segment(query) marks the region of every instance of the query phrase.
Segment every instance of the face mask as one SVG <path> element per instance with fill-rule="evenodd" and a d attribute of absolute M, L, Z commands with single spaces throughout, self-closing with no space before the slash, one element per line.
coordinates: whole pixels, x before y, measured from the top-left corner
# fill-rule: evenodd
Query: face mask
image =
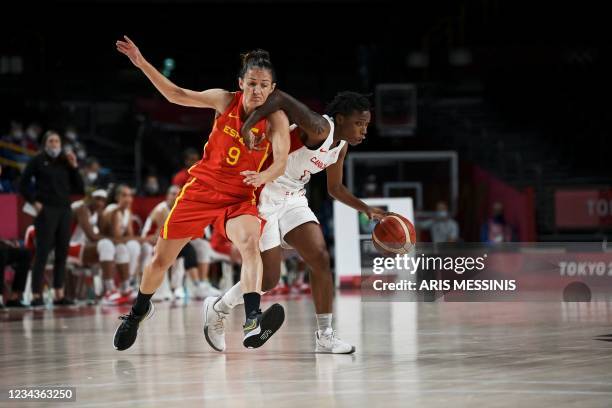
<path fill-rule="evenodd" d="M 45 150 L 46 153 L 52 158 L 56 158 L 60 155 L 61 151 L 61 148 L 50 148 L 46 147 Z"/>
<path fill-rule="evenodd" d="M 150 183 L 145 186 L 145 190 L 149 193 L 154 194 L 158 192 L 159 188 L 159 186 L 158 185 L 154 183 Z"/>
<path fill-rule="evenodd" d="M 91 182 L 95 181 L 97 179 L 98 175 L 97 173 L 93 172 L 88 172 L 87 175 L 87 179 Z"/>
<path fill-rule="evenodd" d="M 28 129 L 26 133 L 27 137 L 31 140 L 36 140 L 38 136 L 37 132 L 33 129 Z"/>
<path fill-rule="evenodd" d="M 448 212 L 446 211 L 436 211 L 436 218 L 443 219 L 447 218 L 448 216 Z"/>

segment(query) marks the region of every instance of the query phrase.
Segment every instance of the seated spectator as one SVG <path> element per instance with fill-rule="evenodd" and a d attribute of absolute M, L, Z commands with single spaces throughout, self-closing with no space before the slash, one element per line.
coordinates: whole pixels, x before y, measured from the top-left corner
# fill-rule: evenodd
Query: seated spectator
<path fill-rule="evenodd" d="M 448 212 L 448 206 L 446 202 L 442 201 L 437 203 L 435 217 L 431 219 L 419 223 L 419 226 L 424 229 L 429 229 L 431 237 L 433 243 L 442 243 L 457 242 L 459 238 L 459 227 L 457 222 L 451 218 Z"/>
<path fill-rule="evenodd" d="M 137 269 L 140 264 L 141 244 L 144 240 L 135 235 L 133 227 L 131 206 L 133 201 L 133 191 L 128 185 L 120 184 L 115 188 L 114 195 L 116 203 L 110 204 L 105 208 L 100 221 L 100 230 L 103 235 L 110 237 L 115 245 L 116 254 L 115 259 L 117 269 L 121 283 L 120 292 L 111 291 L 105 296 L 103 303 L 111 305 L 117 305 L 130 302 L 135 298 L 137 291 L 133 290 L 130 284 L 131 277 L 135 282 L 135 276 Z"/>
<path fill-rule="evenodd" d="M 2 137 L 2 140 L 6 142 L 15 144 L 21 146 L 23 142 L 24 138 L 24 134 L 23 127 L 22 123 L 15 121 L 11 121 L 10 125 L 10 129 L 8 135 Z"/>
<path fill-rule="evenodd" d="M 86 191 L 93 191 L 99 189 L 107 189 L 109 184 L 112 182 L 112 178 L 111 174 L 102 172 L 100 164 L 97 158 L 93 157 L 90 157 L 85 160 L 85 164 L 82 169 L 82 173 L 85 187 Z"/>
<path fill-rule="evenodd" d="M 32 257 L 29 250 L 20 247 L 18 242 L 4 239 L 0 239 L 0 309 L 5 307 L 22 308 L 26 307 L 21 302 L 23 293 L 25 289 L 28 271 L 30 267 Z M 3 303 L 4 285 L 4 272 L 6 266 L 11 266 L 15 273 L 12 285 L 12 291 L 9 299 L 5 304 Z"/>
<path fill-rule="evenodd" d="M 2 141 L 9 144 L 9 146 L 0 147 L 0 154 L 5 158 L 15 162 L 24 164 L 28 162 L 31 156 L 36 152 L 32 150 L 27 150 L 32 146 L 29 142 L 23 130 L 22 124 L 12 120 L 9 133 L 1 138 Z"/>
<path fill-rule="evenodd" d="M 197 162 L 200 160 L 200 155 L 196 149 L 192 148 L 189 148 L 184 151 L 183 155 L 184 163 L 184 168 L 175 174 L 172 180 L 172 184 L 181 187 L 186 184 L 190 177 L 191 177 L 188 173 L 189 168 L 193 166 Z"/>
<path fill-rule="evenodd" d="M 149 174 L 145 179 L 142 189 L 142 195 L 150 197 L 159 196 L 162 190 L 161 189 L 160 182 L 156 174 Z"/>
<path fill-rule="evenodd" d="M 39 150 L 39 141 L 42 134 L 42 129 L 40 125 L 36 122 L 32 122 L 27 127 L 25 132 L 26 148 L 33 150 Z"/>
<path fill-rule="evenodd" d="M 108 291 L 112 291 L 115 285 L 108 285 L 109 279 L 112 283 L 115 273 L 115 263 L 116 253 L 115 246 L 110 238 L 100 234 L 98 223 L 102 216 L 107 200 L 107 191 L 99 189 L 95 191 L 81 200 L 75 202 L 71 205 L 76 221 L 76 225 L 70 241 L 71 252 L 76 248 L 79 250 L 73 251 L 78 255 L 77 263 L 86 266 L 90 266 L 99 264 L 102 270 L 102 275 L 105 286 Z"/>

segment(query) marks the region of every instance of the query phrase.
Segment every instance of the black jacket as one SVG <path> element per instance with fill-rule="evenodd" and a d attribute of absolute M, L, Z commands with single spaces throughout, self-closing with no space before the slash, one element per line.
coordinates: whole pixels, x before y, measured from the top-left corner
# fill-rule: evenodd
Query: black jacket
<path fill-rule="evenodd" d="M 45 205 L 56 207 L 62 207 L 71 206 L 70 194 L 84 194 L 84 186 L 83 181 L 78 169 L 71 167 L 63 153 L 54 159 L 44 152 L 42 152 L 31 159 L 26 166 L 22 175 L 20 182 L 19 189 L 25 200 L 31 203 L 38 201 Z M 32 189 L 32 181 L 34 182 Z"/>

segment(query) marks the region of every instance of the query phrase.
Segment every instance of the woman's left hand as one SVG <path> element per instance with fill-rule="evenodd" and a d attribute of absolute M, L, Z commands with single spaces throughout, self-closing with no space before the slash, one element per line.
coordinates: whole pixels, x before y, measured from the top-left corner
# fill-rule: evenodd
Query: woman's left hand
<path fill-rule="evenodd" d="M 266 180 L 265 173 L 261 173 L 256 171 L 247 170 L 240 173 L 241 175 L 245 176 L 243 180 L 244 184 L 250 185 L 256 188 L 266 183 L 269 180 Z"/>

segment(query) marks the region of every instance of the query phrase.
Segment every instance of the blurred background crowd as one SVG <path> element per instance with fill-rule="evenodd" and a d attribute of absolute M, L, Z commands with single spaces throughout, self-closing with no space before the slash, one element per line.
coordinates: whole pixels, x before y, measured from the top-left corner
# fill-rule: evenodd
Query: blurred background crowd
<path fill-rule="evenodd" d="M 232 1 L 228 3 L 186 2 L 179 7 L 163 1 L 147 5 L 147 17 L 140 14 L 138 1 L 128 1 L 120 14 L 108 5 L 93 5 L 81 20 L 63 15 L 53 23 L 37 20 L 19 28 L 3 27 L 0 54 L 0 201 L 4 228 L 0 269 L 5 270 L 4 304 L 70 304 L 74 298 L 93 299 L 111 304 L 127 303 L 155 237 L 155 227 L 144 228 L 160 202 L 171 204 L 177 188 L 187 180 L 186 169 L 198 160 L 213 122 L 213 111 L 173 106 L 163 99 L 140 73 L 114 50 L 114 41 L 128 33 L 152 62 L 178 85 L 194 89 L 217 87 L 236 89 L 240 53 L 256 47 L 268 49 L 278 70 L 278 86 L 320 113 L 337 91 L 354 90 L 370 94 L 375 109 L 366 142 L 350 151 L 345 175 L 347 184 L 360 197 L 413 197 L 419 240 L 428 242 L 607 241 L 612 229 L 612 168 L 609 164 L 609 118 L 606 101 L 611 89 L 612 49 L 602 16 L 585 8 L 578 9 L 559 3 L 554 5 L 478 0 L 430 4 L 379 2 L 372 8 L 368 2 L 335 1 L 320 7 L 300 7 L 293 3 Z M 163 298 L 201 297 L 222 288 L 239 261 L 228 242 L 216 242 L 214 231 L 208 231 L 171 273 Z M 265 14 L 255 34 L 238 41 L 205 41 L 199 28 L 223 34 L 238 9 L 241 15 Z M 308 194 L 329 245 L 333 246 L 333 211 L 322 174 L 311 180 Z M 301 261 L 289 254 L 286 265 L 297 291 L 308 291 Z M 70 249 L 79 227 L 87 237 L 79 242 L 96 246 L 98 259 L 86 260 L 82 247 L 73 259 Z M 52 175 L 40 166 L 37 175 L 27 170 L 36 159 L 57 164 L 59 173 Z M 112 259 L 98 247 L 106 238 L 113 247 Z M 42 223 L 40 213 L 46 209 L 63 207 Z M 62 279 L 65 272 L 57 256 L 68 258 L 69 280 Z M 52 189 L 44 177 L 67 186 Z M 26 284 L 32 293 L 31 298 L 22 299 Z M 43 288 L 55 288 L 54 295 L 45 295 Z M 106 232 L 102 226 L 106 213 L 109 218 Z M 80 219 L 77 212 L 81 205 L 86 210 Z M 69 295 L 62 290 L 70 283 Z M 84 293 L 92 287 L 96 295 Z"/>

